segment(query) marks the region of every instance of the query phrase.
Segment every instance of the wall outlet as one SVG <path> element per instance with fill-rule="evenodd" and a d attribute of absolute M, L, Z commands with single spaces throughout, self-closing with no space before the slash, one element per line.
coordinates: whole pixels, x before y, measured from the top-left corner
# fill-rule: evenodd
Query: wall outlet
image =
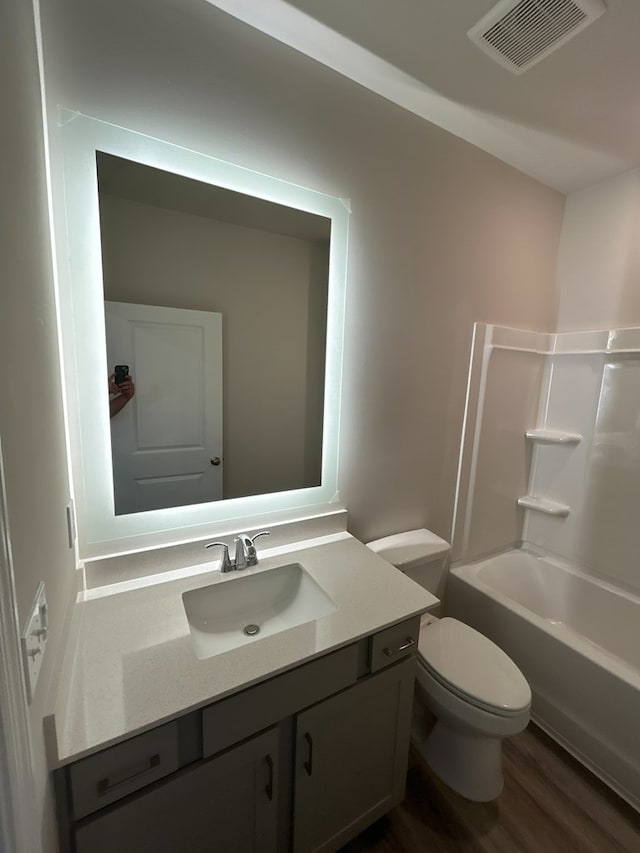
<path fill-rule="evenodd" d="M 48 632 L 48 614 L 44 583 L 40 583 L 28 620 L 21 637 L 22 652 L 28 703 L 31 704 L 34 694 L 44 655 Z"/>

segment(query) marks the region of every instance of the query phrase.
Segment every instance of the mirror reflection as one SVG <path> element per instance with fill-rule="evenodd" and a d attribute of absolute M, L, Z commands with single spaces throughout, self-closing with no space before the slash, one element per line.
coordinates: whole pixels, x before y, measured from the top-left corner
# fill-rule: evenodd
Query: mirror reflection
<path fill-rule="evenodd" d="M 108 370 L 104 385 L 110 400 L 113 483 L 116 515 L 317 486 L 321 481 L 330 219 L 98 152 L 97 157 Z"/>

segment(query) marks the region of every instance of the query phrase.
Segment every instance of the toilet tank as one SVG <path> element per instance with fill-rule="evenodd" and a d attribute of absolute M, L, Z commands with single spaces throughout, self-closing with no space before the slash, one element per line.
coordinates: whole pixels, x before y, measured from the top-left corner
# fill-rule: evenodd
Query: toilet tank
<path fill-rule="evenodd" d="M 429 530 L 422 528 L 389 536 L 366 543 L 368 547 L 396 567 L 421 586 L 441 600 L 443 596 L 448 566 L 450 544 Z"/>

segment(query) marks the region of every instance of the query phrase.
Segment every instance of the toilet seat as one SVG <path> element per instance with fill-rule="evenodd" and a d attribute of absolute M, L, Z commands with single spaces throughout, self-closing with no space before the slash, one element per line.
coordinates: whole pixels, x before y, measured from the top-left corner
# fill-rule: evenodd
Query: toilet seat
<path fill-rule="evenodd" d="M 418 657 L 419 663 L 443 687 L 470 704 L 490 713 L 504 717 L 517 716 L 530 707 L 531 692 L 527 681 L 516 665 L 497 645 L 474 629 L 458 620 L 447 617 L 427 625 L 420 635 Z"/>

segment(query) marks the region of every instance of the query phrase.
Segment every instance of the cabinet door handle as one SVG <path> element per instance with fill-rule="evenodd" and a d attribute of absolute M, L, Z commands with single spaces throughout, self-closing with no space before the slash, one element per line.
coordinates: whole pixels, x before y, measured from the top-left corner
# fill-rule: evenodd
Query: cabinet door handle
<path fill-rule="evenodd" d="M 313 766 L 313 740 L 311 734 L 307 731 L 304 736 L 307 744 L 307 759 L 304 763 L 304 768 L 308 776 L 312 776 Z"/>
<path fill-rule="evenodd" d="M 265 756 L 265 761 L 267 765 L 268 771 L 268 781 L 265 787 L 265 792 L 269 801 L 273 801 L 274 787 L 274 763 L 271 755 Z"/>
<path fill-rule="evenodd" d="M 408 637 L 405 642 L 396 649 L 392 649 L 388 647 L 384 648 L 383 651 L 386 656 L 391 657 L 396 655 L 414 646 L 416 641 L 412 638 Z"/>
<path fill-rule="evenodd" d="M 160 754 L 157 753 L 149 757 L 144 767 L 139 770 L 136 770 L 122 777 L 111 780 L 107 777 L 97 782 L 97 792 L 98 796 L 103 796 L 116 788 L 144 775 L 160 765 Z"/>

